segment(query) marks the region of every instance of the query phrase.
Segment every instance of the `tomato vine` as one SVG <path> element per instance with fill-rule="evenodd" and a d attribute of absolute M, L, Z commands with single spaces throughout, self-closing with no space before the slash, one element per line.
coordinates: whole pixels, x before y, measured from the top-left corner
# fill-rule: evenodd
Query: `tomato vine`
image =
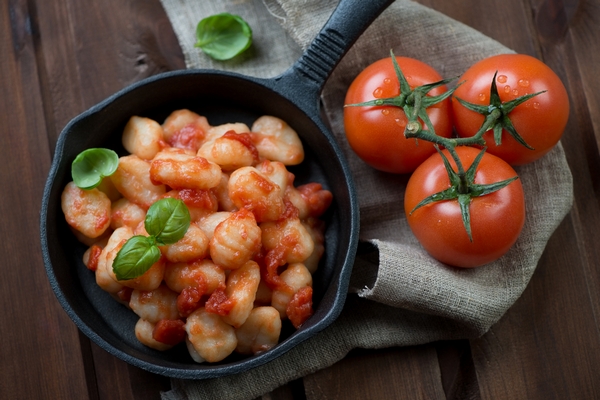
<path fill-rule="evenodd" d="M 431 195 L 419 203 L 412 209 L 411 213 L 423 206 L 435 202 L 445 200 L 457 200 L 460 206 L 464 228 L 472 242 L 472 237 L 469 206 L 472 198 L 484 196 L 499 190 L 505 187 L 518 178 L 518 176 L 488 184 L 478 184 L 474 182 L 476 170 L 483 155 L 486 150 L 486 142 L 482 136 L 489 130 L 493 130 L 496 143 L 500 145 L 502 133 L 504 129 L 521 144 L 527 148 L 531 148 L 517 132 L 508 116 L 517 106 L 545 91 L 524 95 L 507 102 L 502 102 L 498 93 L 495 73 L 490 86 L 490 103 L 487 107 L 471 103 L 457 98 L 462 105 L 473 111 L 483 114 L 485 118 L 484 122 L 476 134 L 470 137 L 456 137 L 448 138 L 437 135 L 426 111 L 430 107 L 450 97 L 461 83 L 455 87 L 439 95 L 433 96 L 427 96 L 432 89 L 448 84 L 457 78 L 445 79 L 411 89 L 392 51 L 391 58 L 400 87 L 400 95 L 387 98 L 382 98 L 360 103 L 346 105 L 345 107 L 368 106 L 392 106 L 402 108 L 408 118 L 408 122 L 403 133 L 406 139 L 412 138 L 424 140 L 435 144 L 435 148 L 442 158 L 451 184 L 450 188 Z M 456 151 L 456 146 L 484 146 L 479 155 L 466 171 Z M 457 171 L 453 169 L 448 160 L 440 150 L 440 146 L 448 150 L 456 165 Z M 420 119 L 428 128 L 424 130 Z"/>

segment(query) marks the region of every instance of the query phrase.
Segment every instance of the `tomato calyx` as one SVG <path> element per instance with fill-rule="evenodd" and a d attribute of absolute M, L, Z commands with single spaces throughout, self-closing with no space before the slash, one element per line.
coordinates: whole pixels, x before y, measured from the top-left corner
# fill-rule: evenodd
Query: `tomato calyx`
<path fill-rule="evenodd" d="M 423 130 L 419 119 L 423 121 L 430 132 L 434 132 L 434 128 L 432 122 L 427 114 L 426 109 L 450 97 L 456 89 L 456 87 L 436 96 L 432 96 L 428 95 L 429 92 L 438 87 L 448 84 L 457 78 L 444 79 L 439 81 L 411 88 L 399 66 L 393 51 L 390 51 L 391 58 L 400 87 L 400 95 L 387 98 L 380 98 L 360 103 L 343 105 L 346 107 L 369 106 L 391 106 L 403 109 L 408 121 L 405 128 L 404 134 L 406 138 L 413 137 Z"/>
<path fill-rule="evenodd" d="M 454 170 L 447 158 L 437 145 L 435 147 L 442 158 L 450 183 L 449 188 L 433 194 L 420 201 L 410 212 L 411 214 L 421 207 L 440 201 L 456 200 L 460 207 L 463 223 L 470 241 L 473 242 L 470 218 L 470 204 L 473 198 L 487 195 L 497 191 L 505 187 L 519 177 L 517 176 L 501 181 L 488 184 L 478 184 L 474 182 L 477 168 L 487 148 L 481 150 L 469 168 L 465 171 L 460 162 L 457 162 L 457 171 Z M 458 156 L 455 151 L 454 146 L 448 149 L 455 161 L 459 160 Z"/>
<path fill-rule="evenodd" d="M 506 130 L 516 141 L 530 150 L 535 150 L 519 135 L 508 115 L 518 106 L 528 100 L 547 91 L 540 91 L 535 93 L 527 94 L 506 102 L 502 102 L 499 95 L 496 83 L 496 78 L 498 71 L 495 71 L 490 88 L 490 101 L 489 105 L 480 105 L 469 102 L 459 98 L 455 97 L 458 102 L 469 110 L 474 111 L 485 116 L 485 120 L 479 130 L 474 136 L 480 138 L 486 131 L 493 130 L 494 140 L 496 145 L 501 145 L 502 135 L 503 130 Z"/>
<path fill-rule="evenodd" d="M 392 51 L 390 51 L 391 59 L 400 90 L 397 96 L 376 99 L 354 104 L 347 104 L 343 107 L 368 107 L 389 106 L 402 109 L 408 120 L 403 133 L 404 137 L 408 139 L 413 138 L 433 143 L 434 147 L 441 157 L 450 183 L 448 187 L 421 200 L 409 213 L 410 215 L 420 208 L 441 201 L 457 201 L 460 209 L 463 224 L 470 242 L 473 242 L 470 207 L 473 199 L 491 194 L 504 188 L 517 179 L 518 175 L 497 182 L 482 184 L 475 183 L 476 171 L 487 149 L 483 134 L 491 129 L 499 136 L 506 125 L 508 132 L 513 131 L 518 136 L 508 115 L 517 106 L 542 92 L 529 95 L 504 103 L 500 99 L 494 78 L 491 89 L 491 103 L 486 107 L 458 100 L 468 108 L 472 107 L 475 111 L 483 113 L 486 117 L 484 124 L 476 135 L 469 137 L 447 137 L 437 134 L 426 109 L 449 98 L 465 82 L 459 82 L 455 87 L 435 96 L 427 94 L 432 90 L 452 82 L 457 78 L 444 79 L 431 83 L 411 88 Z M 456 148 L 462 146 L 477 146 L 482 148 L 466 171 Z M 451 156 L 456 166 L 455 170 L 441 148 L 445 149 Z"/>

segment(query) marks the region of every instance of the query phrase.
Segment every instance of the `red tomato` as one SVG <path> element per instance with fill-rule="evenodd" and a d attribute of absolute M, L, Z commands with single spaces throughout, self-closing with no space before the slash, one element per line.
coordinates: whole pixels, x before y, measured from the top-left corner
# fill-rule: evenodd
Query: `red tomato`
<path fill-rule="evenodd" d="M 423 206 L 411 213 L 415 206 L 427 197 L 450 187 L 450 182 L 441 157 L 437 152 L 417 168 L 408 182 L 405 194 L 405 210 L 408 222 L 415 236 L 430 255 L 441 262 L 454 266 L 466 268 L 476 267 L 494 261 L 507 252 L 518 238 L 525 221 L 525 205 L 522 185 L 518 179 L 499 190 L 487 195 L 473 198 L 470 205 L 471 228 L 473 241 L 470 241 L 463 223 L 459 204 L 457 200 L 440 201 Z M 506 180 L 517 175 L 513 168 L 501 159 L 486 152 L 477 168 L 474 182 L 478 184 L 487 184 Z M 466 171 L 481 150 L 471 147 L 462 146 L 455 148 Z M 447 151 L 443 151 L 456 171 L 456 164 Z"/>
<path fill-rule="evenodd" d="M 402 108 L 391 106 L 344 107 L 344 120 L 347 139 L 354 152 L 366 163 L 379 170 L 395 173 L 410 173 L 422 162 L 435 152 L 433 144 L 425 141 L 405 138 L 403 133 L 407 123 L 407 118 Z M 381 98 L 394 97 L 400 95 L 400 88 L 391 57 L 372 63 L 358 75 L 349 87 L 345 100 L 345 105 L 360 103 Z M 395 57 L 411 88 L 443 80 L 433 68 L 418 60 L 402 57 Z M 427 113 L 438 136 L 450 137 L 452 133 L 451 101 L 447 99 L 442 102 L 428 108 Z M 444 85 L 431 91 L 429 95 L 439 95 L 448 90 Z"/>
<path fill-rule="evenodd" d="M 464 83 L 455 91 L 454 96 L 478 105 L 489 105 L 490 97 L 490 88 L 494 73 L 497 71 L 496 83 L 501 102 L 509 101 L 521 96 L 541 91 L 547 91 L 530 99 L 518 106 L 508 115 L 518 133 L 534 150 L 529 149 L 519 143 L 504 130 L 500 147 L 495 144 L 492 130 L 484 134 L 489 153 L 499 156 L 512 165 L 522 165 L 533 161 L 541 157 L 553 148 L 562 136 L 569 114 L 569 99 L 564 85 L 555 73 L 544 63 L 533 57 L 521 54 L 504 54 L 487 58 L 471 66 L 459 80 Z M 472 136 L 478 131 L 484 120 L 484 116 L 466 108 L 454 98 L 452 102 L 455 128 L 459 136 L 465 137 Z"/>

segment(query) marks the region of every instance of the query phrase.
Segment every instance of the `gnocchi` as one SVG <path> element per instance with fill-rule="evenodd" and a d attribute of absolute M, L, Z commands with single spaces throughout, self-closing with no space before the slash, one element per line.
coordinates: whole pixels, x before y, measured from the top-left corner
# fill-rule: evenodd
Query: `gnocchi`
<path fill-rule="evenodd" d="M 82 190 L 71 181 L 63 190 L 61 206 L 67 222 L 79 241 L 88 247 L 83 260 L 101 288 L 137 315 L 139 319 L 134 329 L 136 337 L 145 346 L 162 351 L 184 344 L 195 362 L 218 362 L 233 354 L 254 355 L 267 351 L 278 344 L 284 323 L 300 327 L 312 313 L 312 277 L 324 252 L 324 222 L 320 217 L 332 203 L 332 194 L 317 182 L 295 187 L 294 176 L 287 168 L 304 160 L 304 151 L 298 135 L 284 120 L 271 116 L 259 117 L 250 128 L 245 123 L 233 123 L 211 126 L 206 118 L 188 109 L 174 110 L 161 124 L 149 118 L 134 116 L 127 122 L 122 135 L 122 143 L 129 154 L 120 157 L 117 170 L 96 189 Z M 190 224 L 184 236 L 175 243 L 158 245 L 161 257 L 145 273 L 133 279 L 119 280 L 113 270 L 114 260 L 127 241 L 134 236 L 148 236 L 144 223 L 149 207 L 163 198 L 175 198 L 183 201 L 190 213 Z"/>

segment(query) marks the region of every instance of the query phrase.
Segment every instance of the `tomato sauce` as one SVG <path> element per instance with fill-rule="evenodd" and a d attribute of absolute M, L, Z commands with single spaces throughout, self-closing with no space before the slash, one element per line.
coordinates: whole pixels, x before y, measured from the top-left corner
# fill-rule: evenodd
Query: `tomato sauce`
<path fill-rule="evenodd" d="M 177 308 L 179 313 L 181 317 L 186 317 L 188 316 L 197 309 L 203 306 L 203 297 L 205 289 L 198 287 L 192 287 L 194 286 L 184 288 L 177 298 Z"/>
<path fill-rule="evenodd" d="M 90 249 L 89 258 L 87 265 L 87 268 L 92 271 L 96 271 L 98 266 L 99 259 L 102 252 L 102 248 L 101 248 L 97 245 L 92 245 Z"/>
<path fill-rule="evenodd" d="M 122 301 L 126 303 L 130 302 L 133 289 L 128 287 L 123 287 L 122 289 L 117 292 L 117 297 Z"/>
<path fill-rule="evenodd" d="M 214 291 L 206 302 L 205 307 L 206 311 L 212 313 L 217 314 L 223 316 L 229 314 L 232 309 L 234 304 L 229 300 L 225 291 L 225 287 L 226 286 L 222 285 Z"/>
<path fill-rule="evenodd" d="M 312 287 L 307 286 L 298 290 L 288 304 L 286 312 L 290 321 L 295 328 L 299 328 L 313 313 L 312 300 L 313 291 Z"/>
<path fill-rule="evenodd" d="M 159 342 L 164 343 L 170 345 L 175 345 L 185 340 L 186 335 L 185 324 L 184 320 L 170 320 L 164 319 L 157 322 L 153 331 L 152 335 L 153 339 Z"/>
<path fill-rule="evenodd" d="M 236 140 L 246 147 L 251 153 L 255 161 L 259 161 L 259 153 L 252 141 L 251 135 L 248 133 L 237 133 L 233 130 L 230 130 L 221 137 L 232 140 Z"/>
<path fill-rule="evenodd" d="M 317 183 L 310 183 L 304 185 L 298 186 L 297 189 L 309 208 L 311 217 L 320 217 L 329 207 L 333 198 L 332 192 L 323 189 L 321 184 Z"/>
<path fill-rule="evenodd" d="M 198 150 L 202 142 L 205 137 L 205 132 L 195 124 L 192 123 L 185 126 L 179 130 L 174 133 L 169 139 L 169 144 L 174 147 L 187 149 Z"/>

